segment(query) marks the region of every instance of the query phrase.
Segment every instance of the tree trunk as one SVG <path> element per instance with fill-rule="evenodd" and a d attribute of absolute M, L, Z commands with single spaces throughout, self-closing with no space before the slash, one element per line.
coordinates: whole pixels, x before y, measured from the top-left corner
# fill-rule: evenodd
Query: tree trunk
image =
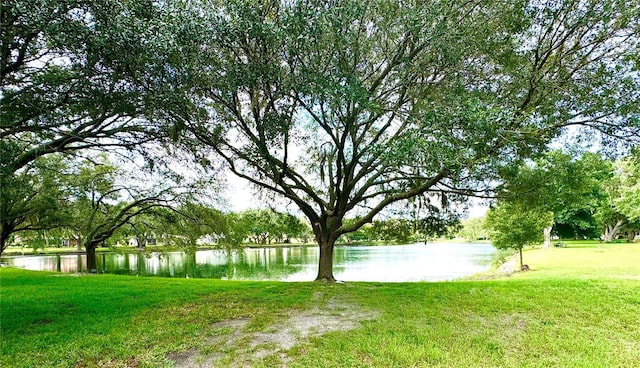
<path fill-rule="evenodd" d="M 624 221 L 622 220 L 618 220 L 614 225 L 608 224 L 605 225 L 605 231 L 603 235 L 603 240 L 606 242 L 611 242 L 614 240 L 618 233 Z"/>
<path fill-rule="evenodd" d="M 523 251 L 521 246 L 519 249 L 520 268 L 522 270 L 524 265 L 523 262 Z"/>
<path fill-rule="evenodd" d="M 612 237 L 610 226 L 606 225 L 603 233 L 602 238 L 604 242 L 611 242 L 613 235 Z"/>
<path fill-rule="evenodd" d="M 146 248 L 147 243 L 147 239 L 146 235 L 142 234 L 137 234 L 136 237 L 137 247 L 140 248 Z"/>
<path fill-rule="evenodd" d="M 43 231 L 45 243 L 45 247 L 48 248 L 49 248 L 49 243 L 48 238 L 47 231 L 45 228 Z"/>
<path fill-rule="evenodd" d="M 331 242 L 327 240 L 320 244 L 319 243 L 320 251 L 320 255 L 318 273 L 316 280 L 317 281 L 332 282 L 336 281 L 333 275 L 333 253 L 335 241 Z"/>
<path fill-rule="evenodd" d="M 544 248 L 549 248 L 551 245 L 551 233 L 553 226 L 548 226 L 550 227 L 545 227 L 543 231 L 544 237 L 543 249 Z"/>
<path fill-rule="evenodd" d="M 629 230 L 627 234 L 627 242 L 629 242 L 631 243 L 635 241 L 636 231 L 630 230 Z"/>
<path fill-rule="evenodd" d="M 96 250 L 96 246 L 95 244 L 87 243 L 85 246 L 86 252 L 87 272 L 92 273 L 97 273 L 97 267 Z"/>
<path fill-rule="evenodd" d="M 315 223 L 313 228 L 320 251 L 318 274 L 315 281 L 331 282 L 335 282 L 336 280 L 333 274 L 333 253 L 335 244 L 339 236 L 337 230 L 342 224 L 342 217 L 338 215 L 333 215 L 325 214 L 321 220 L 322 223 Z"/>
<path fill-rule="evenodd" d="M 4 223 L 0 232 L 0 255 L 2 254 L 8 245 L 8 240 L 14 228 L 5 223 Z"/>

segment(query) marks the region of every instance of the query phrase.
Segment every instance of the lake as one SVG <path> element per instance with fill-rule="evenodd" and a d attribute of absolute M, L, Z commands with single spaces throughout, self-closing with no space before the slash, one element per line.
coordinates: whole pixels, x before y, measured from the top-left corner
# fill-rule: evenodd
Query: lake
<path fill-rule="evenodd" d="M 117 253 L 98 253 L 97 258 L 99 271 L 106 273 L 148 276 L 206 278 L 248 280 L 310 281 L 316 278 L 319 253 L 318 247 L 293 247 L 280 247 L 248 248 L 232 250 L 204 250 L 193 253 L 178 252 L 121 254 Z M 439 281 L 451 280 L 484 271 L 490 268 L 496 252 L 492 244 L 443 242 L 385 246 L 337 246 L 334 251 L 334 276 L 340 281 L 369 281 L 394 282 Z M 70 273 L 85 271 L 85 255 L 45 255 L 41 256 L 22 256 L 1 258 L 7 265 L 33 270 L 56 271 Z"/>

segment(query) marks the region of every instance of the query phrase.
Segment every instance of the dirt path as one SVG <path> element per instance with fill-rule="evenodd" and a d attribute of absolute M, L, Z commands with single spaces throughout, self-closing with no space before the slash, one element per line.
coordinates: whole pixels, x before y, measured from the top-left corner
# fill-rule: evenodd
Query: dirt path
<path fill-rule="evenodd" d="M 253 362 L 269 356 L 276 356 L 281 363 L 280 366 L 286 367 L 287 359 L 286 351 L 297 345 L 304 343 L 311 337 L 319 336 L 334 331 L 346 331 L 358 327 L 362 321 L 375 319 L 379 313 L 371 310 L 364 310 L 356 305 L 345 303 L 332 299 L 322 306 L 292 314 L 284 321 L 267 327 L 265 331 L 250 332 L 245 330 L 250 320 L 243 319 L 223 321 L 212 325 L 211 329 L 215 331 L 215 336 L 208 339 L 202 348 L 170 355 L 168 358 L 174 361 L 177 368 L 224 367 L 233 366 L 240 367 L 251 367 Z"/>

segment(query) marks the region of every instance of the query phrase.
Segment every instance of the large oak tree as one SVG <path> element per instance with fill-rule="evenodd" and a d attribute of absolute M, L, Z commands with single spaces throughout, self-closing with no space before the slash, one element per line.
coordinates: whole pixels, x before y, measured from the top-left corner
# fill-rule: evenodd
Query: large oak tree
<path fill-rule="evenodd" d="M 568 125 L 587 126 L 608 136 L 638 140 L 638 24 L 640 4 L 617 1 L 589 1 L 583 0 L 515 2 L 453 1 L 262 1 L 200 2 L 190 22 L 204 24 L 192 37 L 200 39 L 201 78 L 200 101 L 209 111 L 208 119 L 185 122 L 185 135 L 199 142 L 202 152 L 209 149 L 225 159 L 234 173 L 266 191 L 277 194 L 294 203 L 310 221 L 321 252 L 317 280 L 334 281 L 332 262 L 334 245 L 339 236 L 359 229 L 391 204 L 418 196 L 440 196 L 444 205 L 448 194 L 474 195 L 491 189 L 491 181 L 499 178 L 500 169 L 540 151 Z M 344 222 L 346 214 L 358 212 L 358 221 Z"/>

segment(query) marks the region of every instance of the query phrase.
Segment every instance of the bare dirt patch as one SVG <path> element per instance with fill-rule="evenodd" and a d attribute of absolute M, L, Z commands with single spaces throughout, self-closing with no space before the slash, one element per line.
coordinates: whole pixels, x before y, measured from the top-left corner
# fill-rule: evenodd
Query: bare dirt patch
<path fill-rule="evenodd" d="M 212 337 L 207 340 L 201 348 L 173 354 L 167 357 L 175 362 L 175 367 L 186 368 L 239 366 L 250 367 L 254 361 L 275 355 L 281 366 L 286 366 L 287 359 L 286 351 L 297 345 L 305 343 L 309 338 L 336 331 L 347 331 L 358 327 L 362 321 L 375 319 L 379 313 L 371 310 L 365 310 L 356 305 L 344 303 L 331 299 L 323 306 L 291 314 L 283 321 L 269 326 L 263 331 L 246 331 L 250 320 L 242 319 L 223 321 L 211 326 Z"/>

